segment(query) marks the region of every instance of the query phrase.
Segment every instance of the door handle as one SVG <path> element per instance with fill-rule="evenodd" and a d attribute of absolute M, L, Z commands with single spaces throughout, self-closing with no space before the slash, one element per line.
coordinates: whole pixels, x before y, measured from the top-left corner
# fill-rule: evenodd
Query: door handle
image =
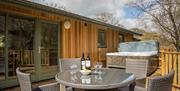
<path fill-rule="evenodd" d="M 39 46 L 38 51 L 39 55 L 41 52 L 41 47 Z"/>

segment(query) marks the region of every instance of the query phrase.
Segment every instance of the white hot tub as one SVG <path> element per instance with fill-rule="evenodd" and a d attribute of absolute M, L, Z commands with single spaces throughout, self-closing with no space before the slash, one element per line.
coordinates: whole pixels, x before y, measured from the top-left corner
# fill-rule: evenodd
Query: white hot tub
<path fill-rule="evenodd" d="M 119 46 L 120 51 L 118 52 L 112 53 L 108 53 L 106 54 L 107 58 L 107 67 L 112 67 L 125 68 L 126 70 L 126 72 L 133 73 L 136 77 L 138 79 L 144 78 L 151 74 L 157 69 L 159 61 L 158 60 L 159 49 L 159 45 L 157 41 L 142 41 L 140 42 L 130 42 L 120 43 L 120 48 Z"/>

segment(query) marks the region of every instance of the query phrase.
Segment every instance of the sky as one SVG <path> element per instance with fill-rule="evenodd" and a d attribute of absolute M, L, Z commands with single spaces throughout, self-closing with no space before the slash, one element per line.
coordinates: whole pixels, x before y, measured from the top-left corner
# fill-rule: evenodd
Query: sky
<path fill-rule="evenodd" d="M 136 9 L 133 8 L 128 6 L 127 4 L 132 1 L 130 0 L 29 0 L 31 1 L 39 3 L 46 5 L 52 6 L 54 2 L 55 4 L 56 2 L 57 6 L 63 6 L 68 10 L 74 13 L 88 17 L 93 18 L 99 13 L 104 12 L 112 13 L 119 21 L 120 24 L 124 26 L 124 27 L 128 29 L 135 28 L 145 28 L 142 25 L 142 24 L 138 18 L 138 14 L 141 13 L 141 12 Z M 152 24 L 150 23 L 149 23 L 150 25 Z"/>

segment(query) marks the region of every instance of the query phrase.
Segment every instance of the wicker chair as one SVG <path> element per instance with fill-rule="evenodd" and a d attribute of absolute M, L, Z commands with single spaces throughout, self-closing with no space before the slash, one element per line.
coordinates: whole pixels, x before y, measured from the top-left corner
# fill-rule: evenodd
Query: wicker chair
<path fill-rule="evenodd" d="M 31 79 L 30 78 L 30 74 L 21 72 L 19 67 L 17 68 L 16 69 L 17 76 L 20 84 L 20 87 L 21 91 L 60 91 L 60 88 L 58 87 L 60 87 L 58 83 L 54 83 L 43 85 L 37 87 L 39 88 L 32 89 Z"/>
<path fill-rule="evenodd" d="M 65 59 L 60 59 L 60 63 L 59 61 L 60 65 L 60 70 L 61 72 L 67 70 L 73 70 L 71 69 L 76 70 L 81 70 L 81 59 L 79 58 L 63 58 Z"/>
<path fill-rule="evenodd" d="M 148 86 L 147 90 L 150 91 L 172 91 L 172 85 L 174 74 L 174 70 L 170 71 L 170 73 L 164 76 L 156 77 L 149 78 L 148 85 Z"/>
<path fill-rule="evenodd" d="M 170 73 L 164 76 L 150 77 L 148 79 L 147 85 L 147 89 L 143 88 L 145 89 L 141 88 L 139 88 L 139 87 L 137 88 L 141 90 L 137 90 L 137 89 L 134 91 L 172 91 L 172 85 L 174 74 L 174 70 L 173 70 L 169 72 Z"/>
<path fill-rule="evenodd" d="M 64 58 L 59 60 L 60 62 L 59 61 L 60 65 L 59 63 L 60 68 L 60 72 L 62 72 L 68 70 L 78 71 L 81 70 L 81 58 Z M 71 87 L 66 86 L 66 88 L 65 86 L 66 91 L 68 90 L 69 91 L 75 91 L 75 89 Z"/>

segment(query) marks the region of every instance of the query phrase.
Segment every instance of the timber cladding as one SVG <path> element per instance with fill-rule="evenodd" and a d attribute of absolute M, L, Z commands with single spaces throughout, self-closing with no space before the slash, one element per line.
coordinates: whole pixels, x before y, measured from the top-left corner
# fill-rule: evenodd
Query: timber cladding
<path fill-rule="evenodd" d="M 0 12 L 2 12 L 8 14 L 23 16 L 32 18 L 40 20 L 46 20 L 50 21 L 59 22 L 60 27 L 61 25 L 59 32 L 60 30 L 60 47 L 59 49 L 60 57 L 65 58 L 81 57 L 83 51 L 84 52 L 86 57 L 89 52 L 93 63 L 96 61 L 101 61 L 105 63 L 106 57 L 106 53 L 109 52 L 113 52 L 117 51 L 117 49 L 119 41 L 118 34 L 120 33 L 124 35 L 124 40 L 127 41 L 132 41 L 133 39 L 133 34 L 118 31 L 114 29 L 104 25 L 102 25 L 88 21 L 83 20 L 81 19 L 70 17 L 67 16 L 41 10 L 14 4 L 8 3 L 0 3 Z M 104 48 L 98 48 L 98 32 L 100 29 L 103 30 L 105 30 L 106 34 L 106 47 Z M 71 25 L 70 29 L 65 29 L 63 25 L 65 20 L 69 20 Z"/>

